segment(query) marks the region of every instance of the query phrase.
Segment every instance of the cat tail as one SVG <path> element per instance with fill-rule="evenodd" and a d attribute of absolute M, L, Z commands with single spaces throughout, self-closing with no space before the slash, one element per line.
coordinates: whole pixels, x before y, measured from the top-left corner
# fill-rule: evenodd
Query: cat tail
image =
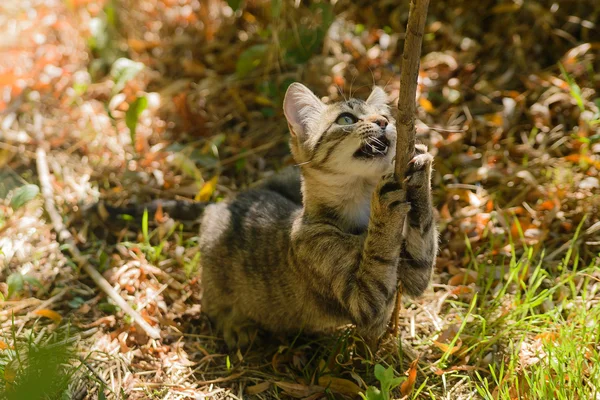
<path fill-rule="evenodd" d="M 198 202 L 187 200 L 170 200 L 158 199 L 151 202 L 142 204 L 134 204 L 122 207 L 117 207 L 109 205 L 101 201 L 95 205 L 96 211 L 102 216 L 104 220 L 111 218 L 122 218 L 118 216 L 128 215 L 137 220 L 141 219 L 145 211 L 148 213 L 149 219 L 153 219 L 159 209 L 173 219 L 183 221 L 195 221 L 200 220 L 207 205 L 212 204 L 209 202 Z"/>

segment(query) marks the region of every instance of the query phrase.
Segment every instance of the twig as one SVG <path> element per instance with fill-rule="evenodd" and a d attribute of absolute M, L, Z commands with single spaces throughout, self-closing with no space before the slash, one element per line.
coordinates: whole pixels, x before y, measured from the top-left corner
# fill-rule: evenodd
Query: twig
<path fill-rule="evenodd" d="M 416 103 L 416 93 L 423 35 L 429 0 L 411 0 L 403 52 L 400 83 L 400 90 L 398 102 L 397 135 L 396 151 L 395 174 L 403 188 L 408 163 L 414 155 L 416 130 L 415 125 Z M 392 319 L 393 334 L 397 336 L 398 332 L 398 320 L 400 311 L 402 290 L 401 280 L 399 280 L 395 307 L 392 314 Z M 400 221 L 403 226 L 404 221 Z"/>
<path fill-rule="evenodd" d="M 58 240 L 64 244 L 79 267 L 83 269 L 100 289 L 109 297 L 145 331 L 148 336 L 154 339 L 160 339 L 160 331 L 154 328 L 119 295 L 108 282 L 96 269 L 92 267 L 78 249 L 74 240 L 71 234 L 64 225 L 61 217 L 54 204 L 54 195 L 50 180 L 50 176 L 45 149 L 42 148 L 42 142 L 40 139 L 36 153 L 37 157 L 37 170 L 40 182 L 46 210 L 51 220 L 54 229 L 58 235 Z"/>

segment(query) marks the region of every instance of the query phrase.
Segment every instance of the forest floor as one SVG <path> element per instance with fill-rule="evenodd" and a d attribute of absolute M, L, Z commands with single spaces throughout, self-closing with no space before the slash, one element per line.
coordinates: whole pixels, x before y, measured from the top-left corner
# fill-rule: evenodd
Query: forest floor
<path fill-rule="evenodd" d="M 297 338 L 230 354 L 201 313 L 196 224 L 182 224 L 159 211 L 140 222 L 107 220 L 102 211 L 91 213 L 89 207 L 100 200 L 117 206 L 162 198 L 217 201 L 293 162 L 287 146 L 287 127 L 280 106 L 288 83 L 300 81 L 326 100 L 367 96 L 373 84 L 384 86 L 394 102 L 398 97 L 401 45 L 408 9 L 380 0 L 376 9 L 367 2 L 326 2 L 187 0 L 4 0 L 0 8 L 0 399 L 61 398 L 178 399 L 223 398 L 351 398 L 365 392 L 371 398 L 466 399 L 600 399 L 600 26 L 600 5 L 597 1 L 432 2 L 425 36 L 419 84 L 418 137 L 436 157 L 433 184 L 440 231 L 440 250 L 432 286 L 421 299 L 405 299 L 400 317 L 400 339 L 388 338 L 376 354 L 368 352 L 350 328 L 320 339 Z M 109 299 L 84 270 L 85 263 L 100 272 L 111 288 L 148 323 L 149 330 L 133 323 L 132 315 Z M 48 209 L 55 206 L 60 216 L 53 224 Z M 62 222 L 73 238 L 55 232 Z M 73 240 L 81 256 L 74 255 L 68 240 Z M 159 340 L 149 337 L 154 329 L 160 332 Z M 46 177 L 49 190 L 40 193 Z"/>

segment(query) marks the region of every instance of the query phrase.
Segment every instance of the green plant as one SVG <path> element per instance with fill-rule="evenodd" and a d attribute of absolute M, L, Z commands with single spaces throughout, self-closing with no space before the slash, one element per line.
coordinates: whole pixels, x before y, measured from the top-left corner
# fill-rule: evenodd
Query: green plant
<path fill-rule="evenodd" d="M 8 400 L 40 399 L 44 400 L 65 399 L 71 398 L 69 392 L 69 387 L 76 375 L 83 365 L 77 356 L 75 344 L 77 339 L 73 334 L 69 326 L 65 326 L 50 332 L 44 329 L 38 332 L 35 327 L 25 333 L 21 333 L 17 336 L 17 329 L 13 320 L 10 338 L 2 337 L 4 350 L 0 351 L 0 398 Z"/>
<path fill-rule="evenodd" d="M 404 377 L 395 377 L 394 370 L 391 366 L 386 369 L 381 365 L 377 364 L 374 369 L 375 377 L 379 380 L 381 389 L 379 389 L 373 386 L 369 386 L 365 394 L 360 393 L 360 396 L 365 400 L 389 400 L 391 391 L 400 385 L 405 379 Z"/>

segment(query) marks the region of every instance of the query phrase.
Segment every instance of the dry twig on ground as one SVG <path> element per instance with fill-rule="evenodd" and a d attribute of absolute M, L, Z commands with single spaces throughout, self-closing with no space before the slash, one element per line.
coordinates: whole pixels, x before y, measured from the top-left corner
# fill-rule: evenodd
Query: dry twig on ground
<path fill-rule="evenodd" d="M 66 246 L 77 265 L 85 271 L 99 288 L 109 297 L 127 314 L 139 325 L 148 336 L 154 339 L 160 339 L 160 334 L 159 330 L 153 327 L 118 294 L 104 277 L 92 266 L 88 262 L 82 255 L 78 249 L 70 233 L 63 224 L 62 219 L 54 204 L 54 193 L 51 185 L 49 169 L 45 151 L 42 146 L 43 140 L 39 140 L 38 147 L 36 153 L 37 157 L 36 164 L 46 211 L 51 219 L 52 225 L 58 236 L 58 240 Z"/>

